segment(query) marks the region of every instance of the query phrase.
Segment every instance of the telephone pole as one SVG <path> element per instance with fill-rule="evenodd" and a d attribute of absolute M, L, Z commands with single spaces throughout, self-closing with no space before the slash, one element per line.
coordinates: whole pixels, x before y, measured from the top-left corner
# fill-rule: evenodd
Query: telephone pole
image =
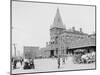
<path fill-rule="evenodd" d="M 16 58 L 16 44 L 14 42 L 13 46 L 14 44 L 14 54 Z"/>

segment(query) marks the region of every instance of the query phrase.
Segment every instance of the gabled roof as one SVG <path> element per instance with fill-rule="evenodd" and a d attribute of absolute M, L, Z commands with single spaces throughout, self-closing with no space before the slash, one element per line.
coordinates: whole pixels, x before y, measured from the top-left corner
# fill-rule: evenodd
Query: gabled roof
<path fill-rule="evenodd" d="M 55 28 L 61 28 L 65 29 L 65 25 L 64 27 L 61 16 L 59 10 L 59 8 L 57 8 L 57 10 L 56 14 L 54 18 L 53 24 L 50 29 Z"/>

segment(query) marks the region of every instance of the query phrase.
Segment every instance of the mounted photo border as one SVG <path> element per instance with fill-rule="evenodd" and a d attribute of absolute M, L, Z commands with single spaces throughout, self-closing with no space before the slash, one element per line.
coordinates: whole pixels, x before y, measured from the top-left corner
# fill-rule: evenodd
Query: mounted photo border
<path fill-rule="evenodd" d="M 57 4 L 58 5 L 90 6 L 90 7 L 95 7 L 95 32 L 97 33 L 96 26 L 97 26 L 97 8 L 96 5 L 86 5 L 86 4 L 56 3 L 56 2 L 41 2 L 41 1 L 24 1 L 24 0 L 10 0 L 10 73 L 11 75 L 14 75 L 12 74 L 12 65 L 11 65 L 12 63 L 11 63 L 11 58 L 12 58 L 12 1 L 16 1 L 16 2 L 31 2 L 31 3 L 42 3 L 42 4 Z M 53 72 L 70 72 L 70 71 L 84 71 L 84 70 L 96 70 L 97 66 L 96 64 L 97 63 L 97 60 L 96 60 L 96 63 L 95 63 L 95 69 L 79 69 L 79 70 L 47 71 L 47 72 L 18 73 L 18 74 L 36 74 L 37 73 L 38 74 L 38 73 L 53 73 Z M 96 56 L 96 59 L 97 59 L 97 50 L 96 50 L 96 55 L 95 55 Z M 96 38 L 95 39 L 96 40 Z M 97 42 L 95 44 L 97 43 Z M 97 34 L 96 34 L 97 35 Z M 97 37 L 97 36 L 96 36 Z M 96 45 L 97 46 L 97 45 Z"/>

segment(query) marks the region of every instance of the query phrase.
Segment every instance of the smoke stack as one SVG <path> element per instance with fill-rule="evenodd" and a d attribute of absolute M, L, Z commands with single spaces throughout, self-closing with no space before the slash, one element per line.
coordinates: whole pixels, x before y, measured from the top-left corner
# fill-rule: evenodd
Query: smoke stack
<path fill-rule="evenodd" d="M 75 31 L 75 27 L 72 27 L 72 31 Z"/>
<path fill-rule="evenodd" d="M 48 42 L 46 42 L 46 46 L 48 46 Z"/>
<path fill-rule="evenodd" d="M 82 32 L 82 28 L 80 28 L 80 32 Z"/>

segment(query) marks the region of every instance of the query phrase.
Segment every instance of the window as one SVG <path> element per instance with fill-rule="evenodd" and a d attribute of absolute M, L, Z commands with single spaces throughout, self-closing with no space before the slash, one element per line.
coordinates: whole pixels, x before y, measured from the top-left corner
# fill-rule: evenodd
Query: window
<path fill-rule="evenodd" d="M 56 54 L 58 54 L 58 48 L 56 48 Z"/>

